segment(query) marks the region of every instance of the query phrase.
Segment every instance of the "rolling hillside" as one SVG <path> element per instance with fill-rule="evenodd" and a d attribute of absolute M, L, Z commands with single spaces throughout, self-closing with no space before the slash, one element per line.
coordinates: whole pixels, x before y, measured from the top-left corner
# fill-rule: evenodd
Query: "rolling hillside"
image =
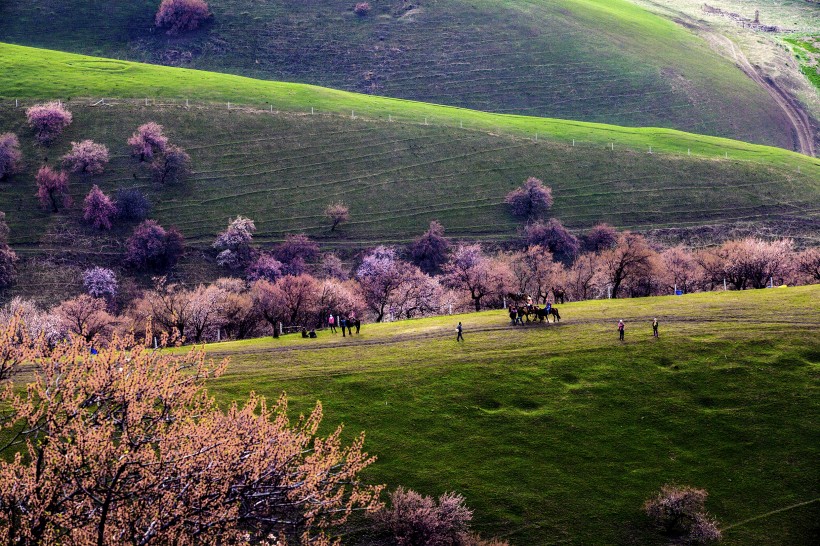
<path fill-rule="evenodd" d="M 48 286 L 74 285 L 80 268 L 95 263 L 118 264 L 131 225 L 119 225 L 112 237 L 83 227 L 78 206 L 66 214 L 50 215 L 37 208 L 33 175 L 44 159 L 55 164 L 74 141 L 89 137 L 110 147 L 113 158 L 104 176 L 73 180 L 74 201 L 79 204 L 94 182 L 110 193 L 120 188 L 141 187 L 155 204 L 153 216 L 164 225 L 178 225 L 193 248 L 206 250 L 215 235 L 236 214 L 251 216 L 258 225 L 257 241 L 264 244 L 282 239 L 288 233 L 305 231 L 324 245 L 347 253 L 381 242 L 407 242 L 422 232 L 432 218 L 440 220 L 453 238 L 504 242 L 517 239 L 519 227 L 503 206 L 503 196 L 529 176 L 539 176 L 555 189 L 554 214 L 575 230 L 603 221 L 640 231 L 713 225 L 724 231 L 748 222 L 811 241 L 817 237 L 820 194 L 820 160 L 780 149 L 664 129 L 632 128 L 518 116 L 498 115 L 299 85 L 0 45 L 0 70 L 9 76 L 0 82 L 0 131 L 14 131 L 23 138 L 26 171 L 0 187 L 0 210 L 7 211 L 15 250 L 28 258 L 47 257 L 50 265 L 28 261 L 16 291 L 48 298 Z M 186 184 L 168 188 L 153 187 L 147 174 L 129 158 L 125 141 L 137 125 L 151 120 L 163 123 L 172 139 L 191 152 L 195 174 Z M 49 150 L 36 147 L 25 123 L 24 107 L 31 99 L 15 104 L 13 97 L 95 97 L 69 101 L 76 121 Z M 326 204 L 341 199 L 351 206 L 352 221 L 332 237 L 321 214 Z M 183 264 L 184 277 L 192 281 L 214 277 L 207 258 L 195 252 Z"/>
<path fill-rule="evenodd" d="M 722 523 L 725 546 L 813 544 L 818 535 L 818 423 L 820 419 L 817 373 L 820 362 L 820 286 L 796 288 L 577 303 L 561 306 L 562 323 L 512 329 L 502 311 L 365 326 L 361 336 L 343 339 L 321 331 L 317 341 L 291 337 L 207 345 L 213 358 L 231 357 L 228 373 L 210 386 L 222 404 L 245 397 L 252 390 L 273 399 L 286 390 L 294 414 L 307 411 L 319 398 L 323 403 L 327 428 L 343 421 L 349 437 L 365 429 L 367 450 L 379 457 L 367 478 L 392 488 L 401 484 L 435 496 L 456 489 L 476 511 L 478 531 L 507 538 L 513 546 L 557 544 L 590 545 L 666 545 L 651 529 L 640 510 L 642 502 L 667 481 L 704 487 L 710 494 L 706 507 Z M 452 338 L 455 321 L 464 322 L 466 342 L 457 346 Z M 627 321 L 626 343 L 619 345 L 615 328 L 618 318 Z M 651 318 L 660 318 L 660 340 L 651 340 Z M 761 322 L 760 309 L 778 309 Z"/>
<path fill-rule="evenodd" d="M 368 17 L 356 17 L 351 0 L 319 0 L 308 2 L 217 0 L 210 2 L 215 19 L 203 31 L 173 39 L 151 28 L 157 0 L 118 2 L 45 1 L 15 2 L 0 0 L 0 40 L 63 50 L 306 83 L 483 110 L 638 126 L 661 126 L 791 148 L 797 145 L 789 120 L 766 91 L 683 26 L 646 11 L 625 0 L 511 0 L 507 1 L 473 0 L 376 0 Z"/>

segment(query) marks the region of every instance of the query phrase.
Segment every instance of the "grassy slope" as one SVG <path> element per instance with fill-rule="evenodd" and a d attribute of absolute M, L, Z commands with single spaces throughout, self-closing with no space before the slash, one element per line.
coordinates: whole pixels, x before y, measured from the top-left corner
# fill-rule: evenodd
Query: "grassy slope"
<path fill-rule="evenodd" d="M 658 151 L 683 153 L 687 149 L 698 155 L 714 157 L 730 152 L 733 159 L 755 159 L 779 165 L 820 165 L 817 160 L 770 147 L 658 128 L 635 128 L 535 117 L 491 114 L 431 104 L 364 95 L 306 85 L 258 80 L 210 72 L 156 66 L 76 55 L 4 44 L 0 44 L 0 68 L 5 76 L 0 85 L 0 98 L 54 98 L 103 96 L 126 98 L 171 98 L 207 101 L 227 101 L 265 108 L 270 104 L 278 110 L 303 112 L 314 107 L 321 112 L 343 113 L 355 111 L 358 115 L 384 120 L 390 115 L 401 121 L 428 121 L 433 124 L 454 126 L 462 121 L 467 128 L 503 131 L 533 137 L 537 131 L 544 137 L 567 142 L 571 139 L 600 144 L 613 142 L 646 150 L 651 145 Z"/>
<path fill-rule="evenodd" d="M 51 48 L 161 63 L 181 63 L 187 66 L 306 83 L 492 111 L 510 112 L 638 126 L 663 126 L 788 147 L 793 145 L 789 130 L 766 93 L 686 29 L 623 0 L 479 0 L 428 0 L 412 3 L 422 9 L 403 15 L 400 0 L 373 2 L 374 12 L 364 19 L 354 16 L 350 0 L 300 2 L 236 0 L 213 1 L 214 22 L 201 32 L 174 40 L 150 29 L 156 1 L 118 3 L 33 0 L 29 2 L 0 1 L 0 33 L 7 41 Z"/>
<path fill-rule="evenodd" d="M 52 300 L 52 291 L 75 285 L 79 269 L 94 264 L 117 265 L 128 225 L 100 237 L 80 225 L 78 205 L 67 215 L 49 215 L 37 209 L 32 178 L 46 155 L 53 165 L 73 141 L 90 138 L 108 145 L 113 159 L 104 176 L 71 183 L 78 204 L 94 182 L 107 191 L 135 185 L 147 190 L 155 204 L 155 217 L 164 225 L 177 224 L 196 247 L 206 247 L 231 215 L 244 214 L 257 220 L 259 242 L 279 241 L 287 232 L 306 231 L 331 247 L 355 249 L 376 243 L 407 241 L 420 233 L 431 219 L 440 219 L 454 237 L 481 240 L 515 239 L 517 226 L 503 206 L 503 196 L 528 176 L 541 176 L 556 192 L 555 215 L 578 230 L 600 221 L 636 229 L 713 224 L 726 225 L 744 221 L 802 225 L 802 233 L 816 233 L 820 195 L 820 160 L 778 149 L 663 129 L 636 129 L 576 122 L 491 114 L 299 85 L 99 59 L 0 44 L 0 71 L 9 76 L 0 82 L 0 131 L 17 131 L 24 145 L 26 171 L 0 187 L 0 209 L 8 213 L 15 248 L 24 255 L 49 253 L 61 265 L 25 264 L 16 292 Z M 182 187 L 153 188 L 144 172 L 131 162 L 124 142 L 135 126 L 156 119 L 192 154 L 195 176 Z M 89 107 L 97 100 L 72 100 L 75 122 L 48 151 L 34 146 L 21 108 L 13 108 L 12 96 L 59 97 L 63 96 L 191 97 L 191 109 L 178 100 L 152 100 L 148 108 L 139 100 L 114 100 L 114 106 Z M 321 212 L 328 202 L 340 199 L 351 205 L 353 220 L 331 239 Z M 183 265 L 184 278 L 195 281 L 217 274 L 194 252 Z M 248 103 L 260 109 L 236 109 L 235 103 Z M 355 108 L 357 120 L 343 113 Z"/>
<path fill-rule="evenodd" d="M 228 374 L 213 384 L 211 390 L 225 404 L 254 390 L 272 398 L 287 390 L 294 412 L 306 411 L 317 398 L 323 401 L 328 427 L 344 421 L 349 434 L 366 429 L 369 449 L 380 457 L 367 476 L 375 482 L 406 485 L 432 495 L 453 489 L 463 493 L 477 512 L 478 528 L 487 534 L 507 535 L 512 544 L 655 544 L 639 509 L 642 501 L 662 484 L 671 481 L 705 487 L 710 493 L 708 508 L 726 526 L 818 497 L 818 380 L 820 361 L 820 286 L 617 301 L 582 302 L 561 306 L 562 324 L 511 329 L 501 311 L 366 326 L 352 343 L 322 332 L 317 341 L 288 338 L 207 345 L 214 357 L 231 356 Z M 820 507 L 817 502 L 737 526 L 725 532 L 725 544 L 808 544 L 817 538 Z M 466 343 L 457 347 L 452 339 L 455 321 L 464 321 Z M 619 346 L 614 323 L 621 317 L 627 322 L 627 342 Z M 654 315 L 661 320 L 661 339 L 653 343 L 649 323 Z"/>
<path fill-rule="evenodd" d="M 790 38 L 784 40 L 790 44 L 803 72 L 815 87 L 820 91 L 820 45 L 820 35 L 809 35 Z"/>

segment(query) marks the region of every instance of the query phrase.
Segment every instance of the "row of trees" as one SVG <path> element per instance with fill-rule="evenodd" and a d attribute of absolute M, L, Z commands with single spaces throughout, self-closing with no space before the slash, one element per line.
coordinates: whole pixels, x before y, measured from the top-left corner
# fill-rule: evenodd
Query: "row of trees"
<path fill-rule="evenodd" d="M 820 282 L 820 249 L 793 252 L 790 241 L 767 242 L 755 239 L 731 241 L 713 249 L 691 252 L 681 247 L 656 250 L 641 235 L 617 232 L 615 242 L 596 252 L 582 253 L 570 266 L 554 259 L 549 250 L 536 244 L 519 251 L 488 254 L 478 245 L 456 245 L 436 261 L 430 249 L 452 246 L 445 238 L 439 240 L 440 225 L 435 224 L 407 250 L 405 260 L 395 248 L 378 247 L 365 254 L 351 271 L 333 254 L 320 255 L 318 246 L 303 235 L 294 236 L 252 261 L 244 270 L 244 278 L 226 277 L 208 285 L 188 286 L 157 276 L 153 288 L 126 298 L 118 297 L 118 283 L 113 270 L 92 267 L 83 274 L 85 294 L 64 302 L 48 312 L 38 310 L 29 302 L 16 300 L 4 309 L 6 318 L 23 309 L 30 325 L 41 325 L 31 335 L 47 332 L 48 338 L 59 339 L 73 333 L 89 339 L 152 328 L 179 341 L 200 342 L 223 338 L 244 339 L 277 332 L 279 326 L 316 327 L 324 325 L 331 314 L 378 321 L 442 314 L 502 306 L 531 296 L 536 303 L 606 297 L 633 297 L 722 288 L 762 288 L 768 284 Z M 176 255 L 177 235 L 149 221 L 144 223 L 145 244 L 133 251 L 146 265 Z M 420 266 L 438 267 L 439 273 L 431 275 Z M 249 227 L 247 218 L 239 223 Z M 605 230 L 599 226 L 591 234 Z"/>

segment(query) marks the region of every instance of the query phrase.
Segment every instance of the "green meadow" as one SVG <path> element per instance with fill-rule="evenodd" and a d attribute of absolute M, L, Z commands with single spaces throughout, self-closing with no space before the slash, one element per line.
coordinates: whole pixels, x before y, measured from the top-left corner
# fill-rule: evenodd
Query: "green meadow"
<path fill-rule="evenodd" d="M 663 544 L 642 515 L 641 503 L 666 482 L 705 487 L 710 494 L 707 506 L 724 528 L 724 544 L 810 544 L 817 536 L 819 462 L 820 288 L 814 286 L 628 300 L 591 301 L 559 305 L 562 322 L 512 328 L 503 311 L 369 325 L 351 339 L 320 331 L 318 340 L 303 340 L 297 336 L 207 345 L 209 356 L 232 359 L 226 374 L 211 384 L 210 391 L 224 404 L 245 398 L 252 390 L 274 399 L 286 391 L 294 414 L 307 411 L 320 399 L 325 409 L 325 431 L 343 422 L 348 438 L 365 429 L 368 450 L 380 458 L 366 473 L 367 480 L 395 487 L 401 484 L 435 496 L 451 489 L 463 493 L 476 512 L 476 528 L 486 535 L 504 536 L 512 544 Z M 464 322 L 466 342 L 455 343 L 455 322 Z M 616 320 L 626 320 L 626 341 L 617 342 Z M 656 316 L 660 321 L 660 339 L 652 340 L 650 322 Z"/>

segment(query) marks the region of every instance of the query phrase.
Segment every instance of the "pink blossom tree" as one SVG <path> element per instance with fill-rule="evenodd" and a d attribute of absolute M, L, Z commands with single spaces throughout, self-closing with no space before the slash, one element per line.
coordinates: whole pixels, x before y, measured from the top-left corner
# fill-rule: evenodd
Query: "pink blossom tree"
<path fill-rule="evenodd" d="M 416 317 L 432 315 L 440 311 L 441 306 L 442 288 L 437 280 L 423 272 L 418 267 L 406 263 L 401 270 L 401 282 L 390 299 L 390 305 L 395 311 L 396 315 L 409 319 Z"/>
<path fill-rule="evenodd" d="M 45 208 L 50 208 L 54 213 L 59 212 L 60 208 L 64 208 L 70 206 L 72 202 L 71 197 L 68 191 L 68 177 L 65 172 L 55 171 L 47 166 L 43 166 L 39 170 L 36 176 L 36 182 L 38 187 L 38 191 L 37 195 L 41 204 Z"/>
<path fill-rule="evenodd" d="M 222 303 L 219 323 L 227 339 L 249 339 L 261 335 L 261 317 L 254 306 L 252 296 L 243 286 L 242 290 L 231 290 L 223 288 L 227 294 Z"/>
<path fill-rule="evenodd" d="M 5 212 L 0 211 L 0 288 L 5 288 L 14 284 L 16 277 L 16 264 L 18 259 L 16 254 L 8 245 L 10 231 L 5 219 L 6 217 Z"/>
<path fill-rule="evenodd" d="M 565 263 L 571 263 L 577 255 L 579 250 L 580 245 L 578 239 L 567 230 L 558 219 L 553 218 L 545 223 L 541 221 L 530 224 L 525 228 L 524 233 L 526 241 L 529 246 L 538 245 L 547 249 L 556 259 Z"/>
<path fill-rule="evenodd" d="M 162 153 L 157 155 L 151 164 L 151 171 L 154 182 L 161 185 L 177 183 L 182 181 L 190 175 L 191 171 L 191 160 L 189 155 L 180 147 L 173 145 L 169 145 Z"/>
<path fill-rule="evenodd" d="M 803 275 L 809 283 L 815 283 L 820 282 L 820 249 L 816 248 L 808 248 L 795 257 L 796 265 L 796 271 L 799 275 Z"/>
<path fill-rule="evenodd" d="M 132 155 L 139 158 L 139 161 L 149 161 L 153 159 L 154 155 L 164 152 L 168 145 L 168 138 L 164 135 L 162 126 L 154 122 L 149 122 L 138 127 L 134 134 L 129 138 L 127 142 L 132 151 Z"/>
<path fill-rule="evenodd" d="M 62 134 L 63 130 L 72 122 L 73 118 L 72 114 L 59 102 L 51 102 L 43 104 L 39 104 L 31 107 L 26 110 L 26 114 L 29 125 L 33 128 L 36 138 L 41 144 L 48 145 Z"/>
<path fill-rule="evenodd" d="M 91 341 L 96 337 L 107 337 L 110 333 L 111 327 L 115 319 L 106 310 L 106 302 L 102 299 L 97 298 L 84 294 L 75 298 L 64 301 L 54 309 L 54 314 L 61 320 L 67 331 L 82 337 L 87 341 Z"/>
<path fill-rule="evenodd" d="M 341 202 L 329 204 L 325 209 L 324 214 L 331 222 L 331 233 L 341 224 L 348 221 L 350 217 L 349 207 Z"/>
<path fill-rule="evenodd" d="M 449 240 L 444 235 L 444 227 L 437 221 L 434 220 L 430 222 L 429 229 L 420 237 L 413 242 L 410 248 L 410 253 L 414 264 L 416 265 L 424 272 L 431 275 L 440 272 L 442 266 L 446 263 L 450 246 Z"/>
<path fill-rule="evenodd" d="M 664 485 L 656 496 L 646 501 L 644 505 L 644 511 L 654 524 L 667 534 L 684 540 L 688 543 L 699 544 L 709 544 L 720 541 L 722 535 L 718 527 L 717 521 L 708 516 L 705 509 L 705 503 L 708 493 L 704 490 L 686 486 L 682 487 L 670 485 Z"/>
<path fill-rule="evenodd" d="M 772 278 L 779 282 L 786 275 L 794 259 L 793 244 L 791 240 L 783 240 L 770 242 L 754 238 L 748 238 L 742 240 L 728 241 L 716 248 L 700 252 L 697 259 L 704 271 L 705 277 L 715 284 L 722 284 L 724 279 L 736 289 L 741 290 L 747 288 L 765 288 Z"/>
<path fill-rule="evenodd" d="M 598 272 L 599 268 L 597 256 L 590 253 L 586 253 L 581 255 L 574 261 L 572 265 L 565 270 L 564 281 L 564 289 L 571 300 L 579 301 L 588 299 L 594 296 L 598 283 L 601 278 Z"/>
<path fill-rule="evenodd" d="M 94 267 L 85 270 L 83 273 L 83 286 L 87 294 L 95 298 L 103 298 L 111 302 L 116 297 L 118 289 L 118 282 L 115 273 L 110 269 L 99 267 Z"/>
<path fill-rule="evenodd" d="M 153 220 L 145 220 L 135 228 L 133 233 L 126 243 L 127 250 L 126 255 L 126 261 L 138 269 L 145 269 L 154 268 L 160 269 L 174 266 L 182 253 L 184 245 L 184 241 L 180 232 L 174 228 L 165 229 Z"/>
<path fill-rule="evenodd" d="M 504 294 L 509 283 L 510 273 L 506 265 L 485 255 L 478 244 L 459 246 L 453 254 L 450 262 L 445 266 L 444 271 L 443 283 L 450 288 L 464 292 L 468 292 L 473 303 L 476 311 L 480 311 L 485 298 Z"/>
<path fill-rule="evenodd" d="M 305 264 L 315 262 L 319 256 L 319 246 L 305 234 L 291 234 L 286 237 L 285 241 L 276 246 L 273 253 L 274 257 L 283 264 L 285 274 L 297 275 L 303 273 L 305 269 Z"/>
<path fill-rule="evenodd" d="M 251 219 L 238 216 L 230 221 L 227 229 L 219 234 L 212 246 L 218 252 L 217 263 L 221 266 L 236 269 L 246 267 L 252 259 L 252 250 L 251 245 L 256 228 L 254 223 Z"/>
<path fill-rule="evenodd" d="M 528 248 L 524 251 L 511 254 L 508 261 L 514 284 L 514 288 L 516 295 L 524 296 L 528 295 L 533 297 L 536 302 L 546 303 L 549 297 L 550 290 L 557 288 L 563 279 L 563 268 L 561 264 L 553 261 L 551 253 L 546 249 L 537 245 Z"/>
<path fill-rule="evenodd" d="M 671 293 L 672 290 L 679 290 L 685 293 L 689 293 L 695 291 L 703 277 L 703 273 L 700 266 L 692 253 L 682 246 L 677 246 L 671 248 L 665 249 L 660 256 L 666 288 Z"/>
<path fill-rule="evenodd" d="M 141 190 L 134 188 L 122 189 L 117 192 L 116 200 L 117 212 L 119 218 L 127 220 L 143 220 L 147 218 L 151 210 L 151 203 Z"/>
<path fill-rule="evenodd" d="M 209 10 L 208 4 L 203 0 L 162 0 L 155 17 L 155 25 L 159 28 L 167 28 L 167 34 L 174 35 L 195 30 L 212 15 Z"/>
<path fill-rule="evenodd" d="M 278 336 L 278 326 L 280 322 L 285 322 L 287 310 L 286 303 L 286 298 L 282 289 L 277 284 L 264 279 L 262 279 L 253 283 L 251 287 L 251 296 L 254 307 L 259 315 L 265 320 L 273 331 L 275 337 Z"/>
<path fill-rule="evenodd" d="M 207 361 L 203 350 L 195 350 L 183 355 L 142 349 L 131 336 L 97 347 L 99 355 L 89 359 L 89 342 L 76 337 L 51 349 L 37 339 L 30 350 L 19 351 L 5 329 L 0 334 L 0 353 L 13 355 L 16 363 L 30 363 L 32 381 L 27 387 L 3 383 L 5 426 L 20 433 L 17 443 L 4 442 L 0 466 L 0 539 L 7 544 L 62 544 L 78 546 L 136 544 L 263 544 L 269 539 L 279 544 L 336 544 L 350 515 L 358 511 L 369 513 L 378 509 L 381 487 L 368 486 L 359 475 L 375 460 L 364 451 L 364 434 L 356 435 L 348 446 L 342 442 L 342 428 L 329 429 L 328 436 L 317 435 L 324 418 L 321 403 L 300 420 L 291 422 L 285 396 L 271 404 L 253 394 L 247 400 L 222 409 L 206 389 L 207 379 L 220 376 L 226 364 Z"/>
<path fill-rule="evenodd" d="M 84 220 L 95 228 L 109 230 L 112 226 L 112 219 L 116 217 L 117 213 L 117 208 L 110 198 L 102 192 L 98 186 L 94 185 L 84 200 L 83 215 Z"/>
<path fill-rule="evenodd" d="M 285 319 L 285 324 L 310 327 L 318 322 L 317 308 L 319 289 L 319 283 L 315 278 L 307 274 L 283 276 L 276 284 L 284 297 Z"/>
<path fill-rule="evenodd" d="M 595 226 L 582 236 L 582 243 L 584 251 L 593 252 L 599 252 L 613 248 L 618 243 L 618 233 L 616 229 L 607 223 L 602 223 Z"/>
<path fill-rule="evenodd" d="M 370 2 L 359 2 L 354 5 L 354 13 L 359 16 L 362 17 L 366 16 L 370 12 L 372 8 Z"/>
<path fill-rule="evenodd" d="M 349 278 L 348 270 L 345 267 L 343 261 L 335 254 L 331 253 L 327 253 L 322 256 L 322 258 L 318 268 L 320 277 L 327 278 L 331 278 L 341 280 L 345 280 Z"/>
<path fill-rule="evenodd" d="M 62 159 L 63 168 L 73 173 L 98 175 L 104 171 L 105 166 L 109 161 L 109 152 L 107 147 L 101 144 L 97 144 L 91 140 L 84 140 L 79 142 L 72 142 L 72 149 Z"/>
<path fill-rule="evenodd" d="M 5 212 L 0 211 L 0 245 L 7 245 L 9 241 L 10 229 L 6 221 L 6 216 Z"/>
<path fill-rule="evenodd" d="M 397 258 L 394 249 L 383 246 L 379 246 L 366 255 L 356 272 L 356 277 L 360 284 L 365 302 L 374 315 L 376 322 L 381 322 L 384 318 L 390 301 L 402 283 L 403 277 L 403 270 L 408 266 Z"/>
<path fill-rule="evenodd" d="M 0 288 L 6 288 L 14 284 L 17 275 L 16 268 L 16 264 L 18 260 L 16 253 L 6 244 L 0 244 Z"/>
<path fill-rule="evenodd" d="M 283 268 L 283 264 L 268 253 L 263 253 L 256 258 L 247 269 L 246 276 L 249 281 L 254 282 L 258 280 L 263 279 L 274 282 L 284 275 Z"/>
<path fill-rule="evenodd" d="M 353 312 L 358 317 L 363 317 L 367 310 L 367 305 L 363 298 L 359 285 L 353 280 L 344 281 L 334 278 L 328 278 L 321 281 L 317 296 L 316 308 L 321 322 L 325 321 L 330 314 L 339 314 L 348 315 Z"/>
<path fill-rule="evenodd" d="M 505 201 L 509 206 L 511 211 L 514 216 L 525 219 L 532 219 L 540 217 L 546 214 L 552 206 L 553 202 L 552 192 L 551 188 L 544 186 L 541 180 L 534 177 L 530 177 L 518 188 L 507 194 Z"/>
<path fill-rule="evenodd" d="M 632 281 L 634 278 L 647 275 L 652 267 L 651 257 L 655 254 L 643 236 L 629 232 L 623 232 L 619 238 L 617 246 L 600 254 L 599 265 L 603 281 L 610 285 L 612 298 L 617 298 L 621 291 L 622 286 Z"/>
<path fill-rule="evenodd" d="M 507 546 L 506 542 L 497 539 L 485 540 L 470 531 L 470 524 L 474 513 L 466 506 L 464 497 L 455 493 L 445 493 L 436 500 L 399 486 L 390 496 L 390 502 L 388 506 L 373 515 L 378 526 L 388 532 L 398 546 L 426 545 L 449 546 Z"/>
<path fill-rule="evenodd" d="M 13 133 L 4 133 L 0 135 L 0 181 L 8 178 L 19 172 L 22 159 L 18 137 Z"/>

